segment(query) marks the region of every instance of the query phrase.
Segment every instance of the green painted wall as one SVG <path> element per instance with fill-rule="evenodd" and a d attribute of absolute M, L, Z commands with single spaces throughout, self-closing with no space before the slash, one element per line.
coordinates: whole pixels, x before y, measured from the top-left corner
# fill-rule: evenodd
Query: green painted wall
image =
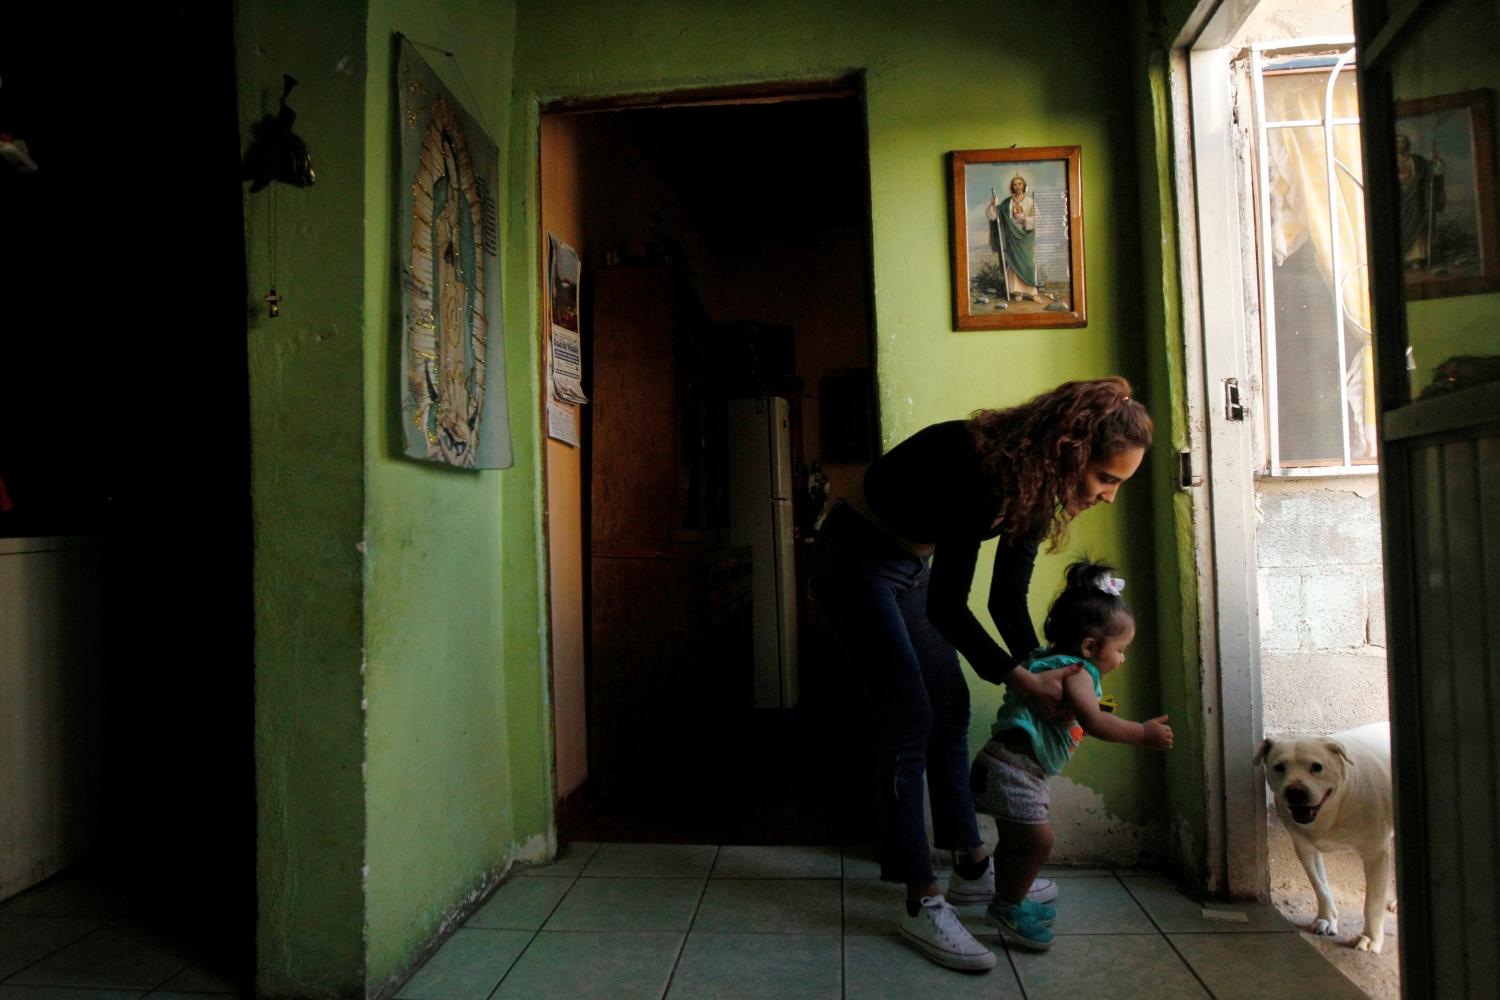
<path fill-rule="evenodd" d="M 1162 649 L 1160 686 L 1164 709 L 1174 720 L 1175 747 L 1165 760 L 1169 850 L 1173 867 L 1190 883 L 1202 885 L 1207 875 L 1206 733 L 1191 496 L 1180 489 L 1176 455 L 1188 446 L 1180 258 L 1176 220 L 1177 207 L 1168 62 L 1169 45 L 1181 27 L 1156 11 L 1152 0 L 1137 0 L 1132 5 L 1139 157 L 1142 164 L 1140 197 L 1143 232 L 1141 251 L 1150 394 L 1157 404 L 1158 438 L 1151 478 L 1154 554 L 1159 583 L 1156 594 L 1160 644 Z"/>
<path fill-rule="evenodd" d="M 718 5 L 657 1 L 623 5 L 587 0 L 571 4 L 525 3 L 520 10 L 513 110 L 512 204 L 527 203 L 528 224 L 508 242 L 527 282 L 537 271 L 534 122 L 538 100 L 790 78 L 826 78 L 862 69 L 867 89 L 874 248 L 874 280 L 882 433 L 887 447 L 931 421 L 961 416 L 976 408 L 1014 403 L 1065 380 L 1121 372 L 1145 388 L 1152 380 L 1148 341 L 1160 333 L 1143 326 L 1142 223 L 1127 9 L 1072 0 L 1050 7 L 1048 23 L 1068 26 L 1065 31 L 1026 30 L 1024 42 L 1011 42 L 1007 26 L 1021 9 L 1015 3 L 911 2 L 860 5 L 857 12 L 832 0 Z M 951 329 L 946 151 L 1010 146 L 1081 145 L 1090 325 L 1080 330 L 954 333 Z M 1141 631 L 1130 666 L 1110 682 L 1133 717 L 1156 713 L 1162 648 L 1158 640 L 1150 469 L 1113 510 L 1091 513 L 1077 523 L 1068 553 L 1086 551 L 1119 560 L 1141 614 Z M 1138 750 L 1100 744 L 1083 751 L 1068 776 L 1099 791 L 1109 811 L 1132 824 L 1162 818 L 1161 761 Z M 1058 585 L 1067 553 L 1042 559 L 1032 595 L 1038 619 Z M 1001 691 L 976 681 L 973 739 L 982 740 Z M 1165 417 L 1168 399 L 1152 399 L 1154 409 Z"/>
<path fill-rule="evenodd" d="M 398 30 L 416 41 L 421 56 L 484 124 L 505 157 L 515 3 L 455 0 L 439 5 L 408 0 L 374 0 L 369 7 L 365 116 L 365 303 L 368 317 L 363 360 L 366 500 L 365 633 L 367 720 L 366 983 L 372 991 L 407 966 L 446 921 L 527 850 L 535 861 L 544 856 L 550 804 L 549 731 L 544 703 L 546 677 L 540 629 L 535 383 L 527 314 L 505 307 L 506 374 L 516 459 L 511 470 L 457 471 L 402 459 L 395 418 L 400 379 L 395 363 L 401 308 L 392 263 L 397 257 L 394 65 Z"/>
<path fill-rule="evenodd" d="M 509 381 L 516 463 L 512 470 L 466 474 L 399 459 L 394 426 L 399 304 L 394 285 L 393 30 L 455 53 L 424 52 L 436 71 L 484 117 L 503 152 L 507 139 L 514 3 L 451 0 L 438 10 L 413 2 L 311 4 L 246 0 L 236 8 L 236 54 L 243 142 L 253 122 L 275 109 L 283 71 L 302 81 L 290 99 L 317 169 L 317 184 L 306 190 L 275 186 L 277 287 L 285 300 L 280 318 L 268 320 L 258 298 L 270 284 L 270 192 L 247 197 L 256 564 L 256 740 L 258 819 L 258 989 L 269 996 L 361 996 L 376 990 L 410 963 L 455 912 L 520 856 L 539 860 L 547 852 L 551 795 L 540 604 L 534 360 L 525 309 L 506 309 Z"/>
<path fill-rule="evenodd" d="M 849 16 L 845 4 L 768 2 L 733 8 L 657 0 L 623 8 L 597 0 L 570 5 L 451 0 L 435 10 L 410 0 L 318 5 L 242 0 L 237 13 L 242 129 L 274 107 L 282 71 L 303 80 L 292 101 L 320 172 L 315 188 L 277 190 L 278 289 L 286 299 L 280 320 L 255 319 L 250 341 L 255 469 L 260 989 L 267 994 L 352 995 L 374 991 L 403 969 L 467 899 L 514 859 L 545 854 L 551 833 L 550 746 L 543 633 L 535 318 L 538 308 L 537 102 L 544 99 L 864 72 L 870 127 L 875 299 L 883 434 L 887 446 L 929 422 L 1019 401 L 1062 380 L 1121 372 L 1142 387 L 1163 429 L 1158 453 L 1116 506 L 1080 520 L 1067 552 L 1041 560 L 1032 604 L 1040 618 L 1069 554 L 1086 551 L 1119 561 L 1142 622 L 1131 665 L 1110 682 L 1133 718 L 1183 703 L 1190 591 L 1181 580 L 1182 504 L 1167 488 L 1180 420 L 1180 358 L 1160 341 L 1175 301 L 1160 210 L 1171 192 L 1138 166 L 1161 149 L 1137 128 L 1160 113 L 1160 91 L 1135 86 L 1131 12 L 1070 0 L 1054 11 L 1068 34 L 1012 48 L 1004 36 L 1014 3 L 895 3 Z M 398 306 L 389 263 L 394 254 L 392 30 L 455 53 L 456 61 L 428 48 L 429 63 L 486 118 L 501 148 L 508 189 L 502 217 L 507 376 L 517 464 L 507 472 L 458 473 L 400 460 L 393 425 Z M 1090 324 L 1085 330 L 955 333 L 950 328 L 946 151 L 1015 145 L 1082 145 Z M 1145 829 L 1179 805 L 1164 795 L 1162 758 L 1099 743 L 1080 756 L 1069 777 L 1097 791 L 1111 816 Z M 251 300 L 270 283 L 266 194 L 246 199 Z M 974 743 L 982 739 L 1000 692 L 976 682 Z"/>
<path fill-rule="evenodd" d="M 236 10 L 236 54 L 242 142 L 247 144 L 251 124 L 276 110 L 283 72 L 302 81 L 289 102 L 298 114 L 296 129 L 311 145 L 318 183 L 303 190 L 280 185 L 244 198 L 248 264 L 255 604 L 255 750 L 258 824 L 258 991 L 271 995 L 350 995 L 364 966 L 361 872 L 364 850 L 362 623 L 362 559 L 364 508 L 364 385 L 363 72 L 336 72 L 338 59 L 364 51 L 365 15 L 363 2 L 309 4 L 246 0 Z M 281 317 L 270 320 L 260 299 L 269 285 L 273 205 L 277 262 L 275 286 L 284 299 Z"/>

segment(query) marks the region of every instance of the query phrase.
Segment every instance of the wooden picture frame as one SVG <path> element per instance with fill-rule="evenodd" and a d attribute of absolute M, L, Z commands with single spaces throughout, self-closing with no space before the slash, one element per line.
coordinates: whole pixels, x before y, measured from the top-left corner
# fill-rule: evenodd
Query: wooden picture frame
<path fill-rule="evenodd" d="M 1080 146 L 1055 146 L 1020 149 L 957 150 L 950 153 L 952 255 L 954 328 L 961 330 L 1086 327 L 1087 323 Z"/>
<path fill-rule="evenodd" d="M 1415 300 L 1500 291 L 1500 234 L 1496 225 L 1494 158 L 1491 97 L 1487 89 L 1395 102 L 1396 188 L 1400 215 L 1397 230 L 1406 300 Z"/>

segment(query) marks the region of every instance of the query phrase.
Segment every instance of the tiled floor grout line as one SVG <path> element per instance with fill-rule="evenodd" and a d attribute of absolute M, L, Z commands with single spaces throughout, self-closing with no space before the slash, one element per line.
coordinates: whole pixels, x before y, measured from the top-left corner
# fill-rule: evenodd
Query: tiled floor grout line
<path fill-rule="evenodd" d="M 1020 973 L 1019 967 L 1016 965 L 1013 953 L 1001 937 L 998 941 L 1017 986 L 1021 993 L 1022 1000 L 1029 1000 L 1029 994 Z"/>
<path fill-rule="evenodd" d="M 847 872 L 845 866 L 845 856 L 846 846 L 841 842 L 839 846 L 839 886 L 840 908 L 839 961 L 840 986 L 839 993 L 841 1000 L 848 1000 L 848 978 L 847 939 L 848 935 L 847 910 Z"/>
<path fill-rule="evenodd" d="M 538 927 L 531 935 L 526 944 L 506 967 L 500 978 L 487 996 L 486 1000 L 494 997 L 502 987 L 506 979 L 529 949 L 539 938 L 542 927 Z"/>
<path fill-rule="evenodd" d="M 722 845 L 715 845 L 715 853 L 709 864 L 697 902 L 694 908 L 693 913 L 678 949 L 661 995 L 662 1000 L 670 993 L 673 980 L 680 965 L 681 959 L 701 908 L 708 886 L 712 880 L 712 873 L 722 849 Z"/>
<path fill-rule="evenodd" d="M 43 962 L 62 951 L 111 926 L 112 921 L 105 920 L 100 926 L 96 927 L 61 945 L 24 966 L 17 969 L 4 979 L 0 981 L 0 985 L 10 984 L 15 977 Z M 29 914 L 28 916 L 38 916 L 55 917 L 60 915 L 52 914 Z M 101 918 L 87 918 L 91 919 L 103 919 Z"/>
<path fill-rule="evenodd" d="M 1182 953 L 1156 919 L 1133 892 L 1128 884 L 1119 874 L 1115 873 L 1116 878 L 1129 896 L 1143 912 L 1170 949 L 1212 1000 L 1217 1000 L 1216 995 L 1192 964 Z"/>
<path fill-rule="evenodd" d="M 525 946 L 517 954 L 485 999 L 490 1000 L 497 994 L 506 979 L 529 949 L 538 939 L 544 927 L 561 905 L 562 901 L 576 886 L 585 864 L 572 876 L 567 889 L 560 896 L 533 931 Z M 491 898 L 498 893 L 500 887 L 497 887 Z M 517 877 L 526 877 L 524 874 Z"/>
<path fill-rule="evenodd" d="M 154 986 L 146 990 L 142 995 L 143 997 L 155 991 L 159 990 L 168 982 L 175 977 L 180 975 L 188 969 L 192 967 L 194 963 L 190 960 L 175 972 L 167 976 Z"/>

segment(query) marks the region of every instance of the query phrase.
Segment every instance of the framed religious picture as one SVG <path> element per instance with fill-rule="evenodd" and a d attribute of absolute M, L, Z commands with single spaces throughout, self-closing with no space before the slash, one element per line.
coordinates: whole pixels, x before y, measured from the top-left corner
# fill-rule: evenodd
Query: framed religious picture
<path fill-rule="evenodd" d="M 1500 290 L 1500 242 L 1497 238 L 1491 96 L 1485 89 L 1395 102 L 1395 157 L 1399 212 L 1399 245 L 1407 300 L 1474 294 Z"/>
<path fill-rule="evenodd" d="M 496 194 L 502 190 L 498 148 L 478 120 L 441 81 L 409 40 L 402 37 L 398 56 L 400 237 L 398 243 L 401 284 L 401 422 L 406 457 L 468 469 L 505 469 L 514 463 L 506 395 Z"/>
<path fill-rule="evenodd" d="M 962 150 L 950 153 L 954 307 L 954 326 L 959 330 L 1084 327 L 1086 323 L 1083 217 L 1081 190 L 1081 146 L 1058 146 L 1023 149 Z"/>

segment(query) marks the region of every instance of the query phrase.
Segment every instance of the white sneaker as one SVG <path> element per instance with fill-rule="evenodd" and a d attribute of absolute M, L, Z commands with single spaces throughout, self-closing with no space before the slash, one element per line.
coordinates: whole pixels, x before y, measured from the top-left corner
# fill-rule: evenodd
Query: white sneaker
<path fill-rule="evenodd" d="M 993 857 L 987 859 L 986 869 L 978 879 L 965 879 L 955 870 L 950 877 L 946 899 L 952 906 L 986 906 L 993 900 L 995 893 L 995 874 Z"/>
<path fill-rule="evenodd" d="M 1059 886 L 1054 880 L 1046 878 L 1036 878 L 1027 893 L 1027 898 L 1035 903 L 1051 903 L 1059 897 Z"/>
<path fill-rule="evenodd" d="M 904 909 L 898 925 L 901 936 L 921 950 L 929 959 L 941 965 L 961 971 L 985 971 L 994 967 L 998 961 L 994 952 L 976 940 L 962 924 L 957 913 L 941 895 L 923 897 L 917 914 L 909 917 Z"/>
<path fill-rule="evenodd" d="M 988 906 L 995 896 L 994 860 L 990 857 L 985 872 L 977 879 L 964 879 L 955 870 L 951 875 L 948 887 L 947 899 L 952 906 Z M 1058 898 L 1059 892 L 1058 884 L 1053 879 L 1039 878 L 1032 883 L 1026 897 L 1036 903 L 1050 903 Z"/>

